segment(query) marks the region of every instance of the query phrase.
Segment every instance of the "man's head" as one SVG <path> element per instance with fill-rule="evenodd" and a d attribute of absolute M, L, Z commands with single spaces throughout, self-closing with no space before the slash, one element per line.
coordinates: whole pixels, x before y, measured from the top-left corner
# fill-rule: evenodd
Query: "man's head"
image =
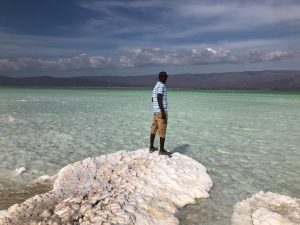
<path fill-rule="evenodd" d="M 165 71 L 161 71 L 159 74 L 159 81 L 163 83 L 166 83 L 168 76 L 166 72 Z"/>

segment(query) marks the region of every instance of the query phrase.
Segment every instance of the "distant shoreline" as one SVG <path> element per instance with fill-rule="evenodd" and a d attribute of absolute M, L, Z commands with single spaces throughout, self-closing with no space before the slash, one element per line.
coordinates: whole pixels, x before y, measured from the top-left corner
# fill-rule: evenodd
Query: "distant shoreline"
<path fill-rule="evenodd" d="M 28 88 L 39 89 L 114 89 L 112 90 L 119 89 L 128 89 L 126 90 L 135 89 L 146 90 L 150 90 L 153 88 L 151 87 L 112 87 L 82 86 L 1 86 L 0 84 L 0 88 L 8 88 L 6 89 L 13 88 L 17 88 L 24 89 Z M 176 88 L 168 87 L 168 90 L 173 90 L 194 91 L 205 91 L 226 92 L 232 92 L 230 91 L 237 92 L 278 92 L 276 93 L 283 92 L 293 92 L 300 93 L 300 89 L 214 89 L 194 88 Z"/>
<path fill-rule="evenodd" d="M 295 91 L 300 90 L 300 71 L 251 71 L 227 73 L 192 74 L 180 74 L 170 75 L 167 84 L 168 88 L 205 90 L 272 90 Z M 68 87 L 77 88 L 152 88 L 157 80 L 157 75 L 142 75 L 140 76 L 89 76 L 67 77 L 62 77 L 40 76 L 36 77 L 16 78 L 5 76 L 0 76 L 0 87 L 47 87 L 64 88 Z"/>

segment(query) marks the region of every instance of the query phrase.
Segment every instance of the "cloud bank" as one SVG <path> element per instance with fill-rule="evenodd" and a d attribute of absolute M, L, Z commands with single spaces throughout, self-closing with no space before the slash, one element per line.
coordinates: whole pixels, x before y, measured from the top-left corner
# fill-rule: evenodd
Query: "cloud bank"
<path fill-rule="evenodd" d="M 182 66 L 199 65 L 222 64 L 237 64 L 257 62 L 276 61 L 295 58 L 299 57 L 299 54 L 291 51 L 275 51 L 267 52 L 258 49 L 254 49 L 245 54 L 235 54 L 228 50 L 207 48 L 195 49 L 172 49 L 150 48 L 136 48 L 134 49 L 124 49 L 121 55 L 116 57 L 116 58 L 100 56 L 90 56 L 86 54 L 82 54 L 74 57 L 54 59 L 49 60 L 36 58 L 20 58 L 15 60 L 6 58 L 0 59 L 0 71 L 19 71 L 28 69 L 41 71 L 46 70 L 60 71 L 71 70 L 95 69 L 116 68 L 132 68 L 152 66 Z"/>
<path fill-rule="evenodd" d="M 111 57 L 95 56 L 89 56 L 86 54 L 81 54 L 81 55 L 69 58 L 62 58 L 54 60 L 48 60 L 36 58 L 22 58 L 14 60 L 9 59 L 5 58 L 0 60 L 0 70 L 7 71 L 18 71 L 26 69 L 39 70 L 71 70 L 90 69 L 88 68 L 97 69 L 106 68 L 112 66 Z"/>

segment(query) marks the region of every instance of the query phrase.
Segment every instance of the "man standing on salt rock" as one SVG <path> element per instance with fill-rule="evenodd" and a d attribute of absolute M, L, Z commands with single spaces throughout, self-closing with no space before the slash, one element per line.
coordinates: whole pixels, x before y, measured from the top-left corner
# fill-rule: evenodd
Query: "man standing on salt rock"
<path fill-rule="evenodd" d="M 151 153 L 158 150 L 158 148 L 154 147 L 154 141 L 157 130 L 160 138 L 160 147 L 159 154 L 162 155 L 166 155 L 170 157 L 172 153 L 169 152 L 164 149 L 164 146 L 166 133 L 168 117 L 167 109 L 168 105 L 167 100 L 167 91 L 165 83 L 166 83 L 168 76 L 166 72 L 163 71 L 159 73 L 159 80 L 154 87 L 152 94 L 152 98 L 153 112 L 154 113 L 153 120 L 151 127 L 150 144 L 149 152 Z"/>

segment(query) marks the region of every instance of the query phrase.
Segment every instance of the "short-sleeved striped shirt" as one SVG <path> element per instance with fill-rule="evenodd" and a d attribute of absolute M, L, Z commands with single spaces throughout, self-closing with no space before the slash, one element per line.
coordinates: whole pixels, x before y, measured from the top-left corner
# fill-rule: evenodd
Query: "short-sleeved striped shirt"
<path fill-rule="evenodd" d="M 163 96 L 163 107 L 166 112 L 167 110 L 168 105 L 167 100 L 167 90 L 165 84 L 159 81 L 160 82 L 157 82 L 154 88 L 152 93 L 153 105 L 153 112 L 156 113 L 160 113 L 161 111 L 158 104 L 157 98 L 157 94 L 162 94 Z"/>

